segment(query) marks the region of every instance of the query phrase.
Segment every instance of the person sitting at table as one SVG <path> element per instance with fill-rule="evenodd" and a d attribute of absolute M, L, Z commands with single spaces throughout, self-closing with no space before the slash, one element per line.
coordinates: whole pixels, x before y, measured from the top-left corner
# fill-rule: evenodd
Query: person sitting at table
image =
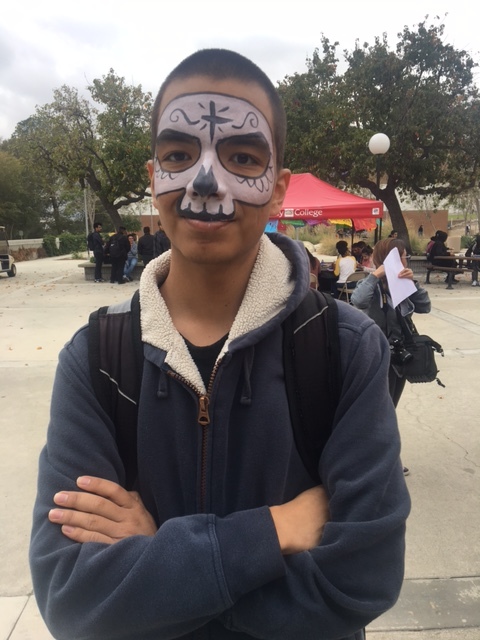
<path fill-rule="evenodd" d="M 431 265 L 449 268 L 454 268 L 458 266 L 456 259 L 446 260 L 442 257 L 451 256 L 452 254 L 446 245 L 446 241 L 449 235 L 445 231 L 437 230 L 435 236 L 435 240 L 429 251 L 429 256 Z"/>
<path fill-rule="evenodd" d="M 477 234 L 474 242 L 471 246 L 466 249 L 465 256 L 468 257 L 475 257 L 480 258 L 480 234 Z M 467 267 L 472 268 L 472 286 L 478 286 L 478 279 L 479 261 L 475 260 L 467 261 Z"/>
<path fill-rule="evenodd" d="M 346 241 L 338 241 L 336 244 L 336 249 L 339 254 L 335 263 L 334 271 L 334 275 L 339 278 L 332 284 L 332 294 L 335 298 L 339 298 L 339 292 L 343 287 L 348 277 L 349 276 L 356 271 L 357 266 L 357 262 L 355 257 L 351 255 Z M 356 282 L 347 283 L 347 288 L 355 288 Z"/>
<path fill-rule="evenodd" d="M 310 282 L 310 287 L 316 289 L 318 288 L 318 283 L 320 275 L 321 266 L 320 262 L 317 257 L 310 252 L 306 246 L 305 248 L 308 256 L 310 267 L 310 275 L 311 273 Z"/>
<path fill-rule="evenodd" d="M 371 272 L 375 270 L 375 265 L 373 261 L 373 249 L 367 244 L 363 249 L 361 255 L 361 265 L 364 271 Z"/>
<path fill-rule="evenodd" d="M 363 241 L 359 241 L 352 244 L 352 254 L 360 265 L 361 265 L 362 259 L 362 253 L 363 249 L 367 246 L 365 242 Z"/>

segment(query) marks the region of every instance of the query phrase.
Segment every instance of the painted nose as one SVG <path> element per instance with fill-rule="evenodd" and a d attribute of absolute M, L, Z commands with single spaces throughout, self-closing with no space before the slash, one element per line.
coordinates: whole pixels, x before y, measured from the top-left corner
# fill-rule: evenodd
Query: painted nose
<path fill-rule="evenodd" d="M 194 194 L 198 195 L 203 198 L 214 195 L 218 195 L 218 184 L 216 180 L 211 167 L 206 172 L 204 166 L 202 166 L 199 172 L 192 185 Z"/>

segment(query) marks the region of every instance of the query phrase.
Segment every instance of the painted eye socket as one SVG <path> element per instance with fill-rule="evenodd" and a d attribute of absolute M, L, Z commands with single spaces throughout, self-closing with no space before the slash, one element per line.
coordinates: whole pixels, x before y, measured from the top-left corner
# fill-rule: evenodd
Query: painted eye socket
<path fill-rule="evenodd" d="M 186 170 L 193 166 L 198 160 L 200 153 L 200 145 L 197 139 L 190 137 L 179 140 L 172 136 L 167 136 L 157 141 L 156 152 L 157 160 L 162 170 L 170 173 L 181 172 Z"/>
<path fill-rule="evenodd" d="M 222 165 L 228 172 L 242 177 L 257 178 L 263 175 L 268 168 L 271 158 L 271 153 L 270 148 L 265 139 L 254 136 L 235 136 L 219 141 L 217 148 L 218 156 Z"/>

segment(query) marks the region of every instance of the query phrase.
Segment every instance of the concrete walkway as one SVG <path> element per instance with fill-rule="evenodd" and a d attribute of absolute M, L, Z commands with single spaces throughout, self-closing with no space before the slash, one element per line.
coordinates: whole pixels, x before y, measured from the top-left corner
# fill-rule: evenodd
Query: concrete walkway
<path fill-rule="evenodd" d="M 406 577 L 400 600 L 393 609 L 370 626 L 369 637 L 373 640 L 478 640 L 480 636 L 480 448 L 477 389 L 480 357 L 480 287 L 472 288 L 466 279 L 449 292 L 440 275 L 434 275 L 428 288 L 433 306 L 431 315 L 415 318 L 419 331 L 429 334 L 443 345 L 446 357 L 439 360 L 440 377 L 446 388 L 434 384 L 408 385 L 398 408 L 399 421 L 403 440 L 403 461 L 411 470 L 408 482 L 414 507 L 408 523 Z M 90 312 L 100 306 L 128 298 L 139 283 L 115 285 L 86 282 L 78 261 L 53 258 L 18 264 L 17 278 L 0 277 L 0 413 L 1 417 L 0 444 L 2 452 L 0 506 L 2 517 L 0 548 L 0 640 L 47 640 L 51 639 L 38 613 L 32 593 L 27 557 L 32 507 L 36 489 L 37 458 L 45 439 L 52 382 L 59 350 L 77 328 L 86 322 Z"/>

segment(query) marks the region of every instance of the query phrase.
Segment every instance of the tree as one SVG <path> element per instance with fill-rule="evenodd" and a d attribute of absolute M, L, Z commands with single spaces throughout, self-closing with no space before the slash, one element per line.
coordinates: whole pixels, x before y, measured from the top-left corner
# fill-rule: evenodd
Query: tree
<path fill-rule="evenodd" d="M 6 227 L 8 237 L 12 238 L 21 229 L 27 238 L 33 230 L 37 232 L 42 214 L 45 210 L 45 204 L 41 199 L 38 194 L 33 177 L 28 175 L 22 162 L 18 159 L 4 150 L 0 150 L 0 225 Z"/>
<path fill-rule="evenodd" d="M 394 226 L 409 245 L 407 228 L 401 212 L 398 194 L 438 195 L 441 199 L 464 191 L 477 184 L 480 147 L 480 103 L 473 79 L 474 62 L 468 53 L 443 42 L 444 25 L 421 22 L 414 31 L 405 26 L 394 51 L 390 49 L 386 36 L 376 38 L 373 46 L 357 44 L 353 51 L 343 51 L 347 69 L 342 73 L 338 72 L 337 43 L 331 44 L 327 38 L 322 37 L 322 51 L 316 50 L 307 63 L 307 72 L 288 77 L 278 86 L 286 107 L 289 127 L 286 150 L 287 165 L 297 171 L 309 171 L 333 184 L 344 185 L 353 189 L 366 188 L 386 205 Z M 377 132 L 385 133 L 392 140 L 389 152 L 380 158 L 378 169 L 381 175 L 380 186 L 377 185 L 375 159 L 368 149 L 368 140 Z"/>
<path fill-rule="evenodd" d="M 115 229 L 121 225 L 120 209 L 129 204 L 141 201 L 147 194 L 148 178 L 146 163 L 150 156 L 149 119 L 151 108 L 151 94 L 142 92 L 141 86 L 129 86 L 111 70 L 108 75 L 94 81 L 88 88 L 95 106 L 80 96 L 77 89 L 64 86 L 54 92 L 54 102 L 37 108 L 33 116 L 17 125 L 13 138 L 14 143 L 31 165 L 64 177 L 70 186 L 77 185 L 83 189 L 88 185 L 111 219 Z"/>

